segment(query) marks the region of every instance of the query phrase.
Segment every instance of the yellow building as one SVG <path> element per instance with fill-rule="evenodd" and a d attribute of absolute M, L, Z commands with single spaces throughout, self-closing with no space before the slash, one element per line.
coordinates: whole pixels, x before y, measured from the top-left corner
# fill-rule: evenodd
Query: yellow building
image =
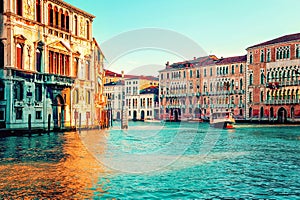
<path fill-rule="evenodd" d="M 63 1 L 59 0 L 46 0 L 42 1 L 22 0 L 8 0 L 0 2 L 4 3 L 0 15 L 1 25 L 0 34 L 0 84 L 2 92 L 0 96 L 0 128 L 27 128 L 57 129 L 74 124 L 77 113 L 84 115 L 81 119 L 91 120 L 87 113 L 92 111 L 92 104 L 94 88 L 92 78 L 93 73 L 91 64 L 92 54 L 92 23 L 94 16 Z M 83 108 L 79 107 L 79 102 L 87 106 Z M 72 103 L 78 111 L 74 111 Z"/>

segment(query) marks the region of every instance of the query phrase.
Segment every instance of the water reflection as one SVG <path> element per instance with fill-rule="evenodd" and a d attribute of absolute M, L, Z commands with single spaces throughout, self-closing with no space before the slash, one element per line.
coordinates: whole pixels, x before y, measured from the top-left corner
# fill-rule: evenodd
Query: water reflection
<path fill-rule="evenodd" d="M 5 199 L 8 198 L 12 199 L 19 198 L 41 198 L 62 199 L 67 198 L 78 199 L 89 198 L 96 193 L 101 196 L 104 191 L 103 189 L 108 180 L 104 178 L 101 179 L 102 183 L 98 183 L 98 178 L 102 176 L 105 170 L 89 153 L 82 144 L 78 134 L 73 132 L 64 134 L 52 133 L 49 135 L 35 136 L 30 138 L 24 137 L 14 137 L 0 138 L 0 196 Z"/>

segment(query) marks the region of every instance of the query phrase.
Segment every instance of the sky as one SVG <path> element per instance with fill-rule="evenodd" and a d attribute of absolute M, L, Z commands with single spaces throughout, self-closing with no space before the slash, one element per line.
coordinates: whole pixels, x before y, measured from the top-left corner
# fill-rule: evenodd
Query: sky
<path fill-rule="evenodd" d="M 197 56 L 197 49 L 189 54 L 183 55 L 180 49 L 188 47 L 190 42 L 194 42 L 200 46 L 207 54 L 219 57 L 225 57 L 245 55 L 247 47 L 256 44 L 288 34 L 300 32 L 300 18 L 299 14 L 300 0 L 181 0 L 64 0 L 67 2 L 79 8 L 96 16 L 93 22 L 93 36 L 103 48 L 103 53 L 107 56 L 106 68 L 118 72 L 123 70 L 127 73 L 149 75 L 157 75 L 159 70 L 164 68 L 165 63 L 168 61 L 171 63 L 202 56 L 204 52 L 199 52 Z M 133 47 L 127 44 L 136 43 L 135 38 L 142 38 L 142 40 L 153 39 L 157 38 L 157 41 L 162 41 L 161 36 L 150 33 L 134 35 L 134 30 L 148 29 L 153 28 L 161 30 L 163 34 L 172 32 L 170 42 L 175 44 L 169 49 L 162 48 L 160 44 L 156 43 L 154 47 L 148 48 L 142 44 Z M 111 56 L 111 51 L 125 47 L 124 45 L 129 47 L 117 55 Z M 178 40 L 175 34 L 185 36 L 186 40 Z M 125 37 L 117 38 L 121 35 L 125 35 Z M 133 37 L 126 35 L 129 32 Z"/>

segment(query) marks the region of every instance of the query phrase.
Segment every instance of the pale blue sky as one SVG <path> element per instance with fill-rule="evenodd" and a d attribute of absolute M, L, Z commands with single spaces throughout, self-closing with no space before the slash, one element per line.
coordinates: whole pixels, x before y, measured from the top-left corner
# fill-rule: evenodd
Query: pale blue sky
<path fill-rule="evenodd" d="M 242 55 L 246 53 L 245 49 L 249 46 L 287 34 L 300 32 L 300 0 L 67 0 L 67 2 L 88 12 L 96 16 L 93 25 L 93 35 L 100 44 L 121 33 L 135 29 L 147 28 L 152 27 L 172 30 L 188 37 L 197 43 L 209 54 L 213 54 L 219 57 Z M 126 65 L 121 67 L 128 71 L 129 64 L 139 66 L 144 65 L 159 64 L 163 65 L 168 59 L 172 62 L 181 61 L 178 57 L 164 53 L 160 57 L 160 53 L 156 52 L 147 51 L 144 57 L 140 51 L 135 57 L 134 53 L 126 56 L 117 61 L 112 65 Z"/>

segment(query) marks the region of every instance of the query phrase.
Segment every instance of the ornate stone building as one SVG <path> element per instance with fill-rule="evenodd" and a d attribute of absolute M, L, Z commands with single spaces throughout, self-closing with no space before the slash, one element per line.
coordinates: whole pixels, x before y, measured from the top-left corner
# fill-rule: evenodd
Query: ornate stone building
<path fill-rule="evenodd" d="M 83 123 L 86 119 L 88 125 L 92 120 L 90 110 L 92 106 L 79 110 L 78 104 L 92 105 L 94 86 L 91 81 L 93 72 L 91 64 L 92 60 L 92 23 L 94 16 L 67 3 L 61 0 L 8 0 L 0 2 L 3 6 L 0 10 L 1 21 L 0 50 L 0 121 L 1 128 L 15 129 L 28 127 L 45 129 L 49 128 L 63 128 L 74 124 L 77 116 L 81 114 Z M 74 109 L 71 107 L 74 101 Z"/>
<path fill-rule="evenodd" d="M 300 34 L 298 33 L 277 38 L 247 48 L 247 97 L 247 119 L 256 121 L 281 122 L 279 123 L 300 121 Z"/>

